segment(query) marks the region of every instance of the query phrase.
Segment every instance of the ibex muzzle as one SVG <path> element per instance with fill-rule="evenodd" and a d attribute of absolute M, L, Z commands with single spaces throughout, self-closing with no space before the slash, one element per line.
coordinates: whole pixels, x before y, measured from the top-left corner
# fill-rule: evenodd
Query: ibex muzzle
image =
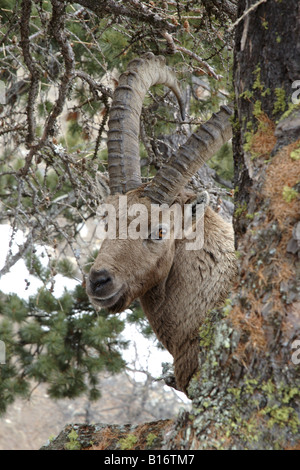
<path fill-rule="evenodd" d="M 115 293 L 115 288 L 113 278 L 111 274 L 107 270 L 103 269 L 101 270 L 91 269 L 89 276 L 89 284 L 87 288 L 90 296 L 96 299 L 98 298 L 103 301 L 108 299 L 112 297 Z"/>
<path fill-rule="evenodd" d="M 126 72 L 122 74 L 115 92 L 109 116 L 108 149 L 108 166 L 111 193 L 106 202 L 112 205 L 117 215 L 119 208 L 119 195 L 128 196 L 128 208 L 127 225 L 132 223 L 132 215 L 137 204 L 145 205 L 149 216 L 152 204 L 164 204 L 170 212 L 173 204 L 178 204 L 183 213 L 185 204 L 200 204 L 203 209 L 203 239 L 200 247 L 193 250 L 188 250 L 186 237 L 176 238 L 173 223 L 151 227 L 151 215 L 147 237 L 105 239 L 89 275 L 86 291 L 94 305 L 107 308 L 111 312 L 122 312 L 134 300 L 139 298 L 146 316 L 158 338 L 174 358 L 175 374 L 177 387 L 186 393 L 188 384 L 198 365 L 199 344 L 198 331 L 209 310 L 219 305 L 227 296 L 236 272 L 233 228 L 208 206 L 208 199 L 204 197 L 197 201 L 197 195 L 187 192 L 184 187 L 193 175 L 232 135 L 230 122 L 231 108 L 224 107 L 205 124 L 198 128 L 161 169 L 149 184 L 143 186 L 141 180 L 139 153 L 139 122 L 143 99 L 149 87 L 155 84 L 164 84 L 174 91 L 183 109 L 179 85 L 173 71 L 166 66 L 164 58 L 149 53 L 130 63 Z"/>
<path fill-rule="evenodd" d="M 115 279 L 113 275 L 104 269 L 101 270 L 91 269 L 89 276 L 89 279 L 87 287 L 87 292 L 91 299 L 94 305 L 99 307 L 106 308 L 115 313 L 122 310 L 122 303 L 121 301 L 123 293 L 124 288 Z"/>

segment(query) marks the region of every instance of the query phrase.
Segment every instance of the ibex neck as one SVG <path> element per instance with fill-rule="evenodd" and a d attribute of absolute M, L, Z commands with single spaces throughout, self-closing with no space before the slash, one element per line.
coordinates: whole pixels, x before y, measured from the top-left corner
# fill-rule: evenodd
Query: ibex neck
<path fill-rule="evenodd" d="M 173 264 L 168 276 L 165 280 L 147 292 L 140 300 L 145 313 L 154 331 L 162 343 L 174 357 L 187 340 L 194 338 L 198 333 L 199 326 L 203 322 L 208 311 L 224 301 L 234 277 L 236 263 L 233 245 L 233 231 L 231 226 L 225 222 L 215 213 L 210 208 L 205 214 L 205 231 L 203 248 L 196 251 L 186 250 L 185 240 L 177 240 Z"/>
<path fill-rule="evenodd" d="M 144 311 L 153 329 L 159 340 L 173 356 L 176 355 L 176 351 L 185 340 L 189 333 L 194 327 L 194 323 L 199 325 L 199 316 L 201 316 L 201 308 L 199 311 L 199 297 L 197 291 L 199 291 L 199 272 L 191 272 L 191 268 L 195 257 L 195 253 L 186 251 L 183 242 L 177 240 L 174 261 L 167 278 L 163 281 L 148 291 L 140 300 Z"/>

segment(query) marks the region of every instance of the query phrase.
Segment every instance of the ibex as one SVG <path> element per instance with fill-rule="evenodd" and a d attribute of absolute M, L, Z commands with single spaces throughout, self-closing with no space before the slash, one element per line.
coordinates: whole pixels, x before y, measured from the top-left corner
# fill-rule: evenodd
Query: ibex
<path fill-rule="evenodd" d="M 177 388 L 185 392 L 192 375 L 197 371 L 199 348 L 199 329 L 209 310 L 221 304 L 227 296 L 236 270 L 233 228 L 209 207 L 205 196 L 200 203 L 205 205 L 204 220 L 204 238 L 202 248 L 196 251 L 186 249 L 187 239 L 177 239 L 172 235 L 174 230 L 172 223 L 166 228 L 159 225 L 146 238 L 134 239 L 106 238 L 90 271 L 87 282 L 87 292 L 94 306 L 106 308 L 112 313 L 122 312 L 135 300 L 139 298 L 143 309 L 157 337 L 174 358 L 174 369 Z M 106 202 L 112 204 L 118 213 L 120 195 L 126 194 L 128 208 L 137 203 L 142 204 L 150 211 L 152 204 L 165 204 L 171 209 L 174 203 L 182 205 L 197 203 L 197 195 L 185 190 L 185 186 L 201 165 L 213 155 L 231 136 L 231 126 L 229 120 L 231 109 L 225 106 L 204 125 L 200 126 L 156 174 L 150 183 L 142 184 L 139 151 L 139 122 L 144 97 L 151 85 L 164 84 L 174 92 L 182 109 L 179 86 L 174 72 L 167 66 L 163 57 L 148 53 L 130 62 L 126 72 L 121 75 L 111 105 L 108 126 L 108 164 L 110 195 Z M 133 216 L 127 215 L 128 224 Z"/>

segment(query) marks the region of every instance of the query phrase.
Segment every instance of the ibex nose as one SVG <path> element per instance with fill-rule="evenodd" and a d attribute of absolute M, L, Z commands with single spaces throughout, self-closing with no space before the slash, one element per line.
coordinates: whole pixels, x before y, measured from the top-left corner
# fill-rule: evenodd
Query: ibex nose
<path fill-rule="evenodd" d="M 105 291 L 107 287 L 109 287 L 112 281 L 112 278 L 108 271 L 104 270 L 106 269 L 98 270 L 92 269 L 90 272 L 89 276 L 90 288 L 92 294 L 101 296 L 101 295 L 105 294 Z"/>

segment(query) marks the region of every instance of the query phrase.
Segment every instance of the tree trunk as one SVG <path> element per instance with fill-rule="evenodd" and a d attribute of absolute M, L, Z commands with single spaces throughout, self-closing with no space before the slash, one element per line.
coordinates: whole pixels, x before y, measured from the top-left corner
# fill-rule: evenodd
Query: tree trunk
<path fill-rule="evenodd" d="M 299 283 L 300 225 L 299 219 L 300 209 L 299 189 L 300 183 L 300 106 L 292 106 L 293 82 L 300 79 L 300 5 L 298 0 L 286 2 L 270 0 L 250 11 L 238 25 L 236 35 L 234 76 L 236 103 L 234 130 L 235 188 L 235 225 L 239 266 L 239 275 L 230 298 L 223 309 L 211 312 L 208 319 L 200 329 L 200 371 L 191 381 L 189 391 L 194 404 L 191 413 L 182 413 L 173 425 L 169 424 L 158 449 L 283 449 L 300 448 L 299 431 L 300 295 Z M 257 1 L 240 0 L 238 18 Z M 132 448 L 140 448 L 138 439 Z"/>
<path fill-rule="evenodd" d="M 300 6 L 298 1 L 284 2 L 269 0 L 247 15 L 240 23 L 236 32 L 234 78 L 236 102 L 236 112 L 234 126 L 235 192 L 235 226 L 239 264 L 239 276 L 231 298 L 223 310 L 224 318 L 220 320 L 221 312 L 216 312 L 206 326 L 200 329 L 201 361 L 199 377 L 194 380 L 193 401 L 195 416 L 192 427 L 200 442 L 200 448 L 246 448 L 267 449 L 288 448 L 299 445 L 299 367 L 300 321 L 299 263 L 300 223 L 299 183 L 300 177 L 300 117 L 299 106 L 292 106 L 293 82 L 300 78 Z M 239 2 L 239 18 L 251 4 L 244 0 Z"/>

